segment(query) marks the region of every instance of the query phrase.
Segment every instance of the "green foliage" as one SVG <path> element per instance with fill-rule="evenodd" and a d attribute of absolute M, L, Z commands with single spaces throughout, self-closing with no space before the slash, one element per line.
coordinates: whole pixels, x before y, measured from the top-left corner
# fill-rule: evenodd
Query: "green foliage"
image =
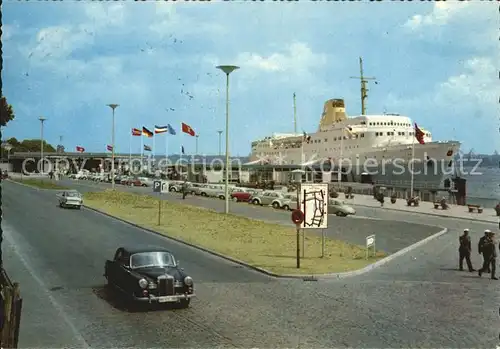
<path fill-rule="evenodd" d="M 2 96 L 1 99 L 0 105 L 1 109 L 0 114 L 1 117 L 0 124 L 2 127 L 6 126 L 8 122 L 14 120 L 15 116 L 12 106 L 8 103 L 6 97 Z"/>
<path fill-rule="evenodd" d="M 20 152 L 40 152 L 41 143 L 39 139 L 30 139 L 24 140 L 20 142 L 14 137 L 7 140 L 6 142 L 12 146 L 11 153 Z M 44 141 L 43 150 L 48 153 L 57 151 L 52 145 L 51 145 Z"/>

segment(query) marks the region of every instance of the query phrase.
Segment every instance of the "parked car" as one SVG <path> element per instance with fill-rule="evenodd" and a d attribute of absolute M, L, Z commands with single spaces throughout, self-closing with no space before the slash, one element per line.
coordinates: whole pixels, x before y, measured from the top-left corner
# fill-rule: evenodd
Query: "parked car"
<path fill-rule="evenodd" d="M 252 197 L 251 202 L 256 205 L 266 206 L 272 204 L 276 199 L 284 197 L 283 196 L 283 194 L 279 192 L 271 191 L 265 191 L 257 194 Z"/>
<path fill-rule="evenodd" d="M 284 194 L 284 197 L 278 201 L 280 204 L 279 208 L 286 210 L 294 210 L 298 208 L 297 201 L 297 195 L 295 194 L 290 193 L 288 194 Z"/>
<path fill-rule="evenodd" d="M 285 193 L 278 197 L 271 202 L 271 206 L 276 209 L 283 208 L 284 205 L 290 202 L 292 198 L 295 198 L 296 201 L 296 195 Z"/>
<path fill-rule="evenodd" d="M 231 199 L 236 202 L 250 202 L 250 200 L 257 192 L 253 190 L 245 188 L 244 191 L 238 190 L 242 188 L 238 188 L 231 192 Z"/>
<path fill-rule="evenodd" d="M 59 206 L 62 208 L 67 208 L 71 207 L 79 209 L 81 209 L 81 206 L 83 203 L 82 195 L 77 191 L 75 190 L 70 190 L 62 192 L 56 195 L 59 201 Z"/>
<path fill-rule="evenodd" d="M 223 200 L 225 199 L 225 187 L 223 184 L 220 189 L 217 189 L 213 196 Z M 243 192 L 247 189 L 233 186 L 234 185 L 228 185 L 228 192 L 230 199 L 233 192 Z"/>
<path fill-rule="evenodd" d="M 208 184 L 195 183 L 191 183 L 189 187 L 189 190 L 192 195 L 200 195 L 200 193 L 201 189 L 206 187 L 207 185 Z"/>
<path fill-rule="evenodd" d="M 172 192 L 180 192 L 182 191 L 182 187 L 185 182 L 183 181 L 170 181 L 169 184 L 169 191 Z M 188 182 L 186 182 L 189 187 L 190 183 Z"/>
<path fill-rule="evenodd" d="M 330 198 L 329 200 L 328 209 L 328 213 L 331 214 L 337 214 L 335 215 L 340 216 L 344 217 L 350 215 L 355 215 L 356 213 L 355 209 L 352 207 L 348 205 L 343 201 L 339 199 L 334 198 Z"/>
<path fill-rule="evenodd" d="M 119 291 L 132 302 L 156 303 L 178 303 L 181 307 L 186 308 L 189 306 L 191 298 L 195 297 L 194 286 L 193 279 L 185 273 L 172 253 L 165 249 L 158 247 L 121 247 L 116 250 L 113 260 L 107 260 L 105 264 L 104 275 L 109 285 Z"/>
<path fill-rule="evenodd" d="M 208 185 L 200 189 L 200 195 L 206 197 L 219 197 L 220 193 L 221 195 L 221 190 L 223 190 L 223 186 L 221 185 Z"/>
<path fill-rule="evenodd" d="M 149 187 L 153 185 L 154 180 L 152 178 L 146 177 L 140 177 L 138 178 L 141 183 L 141 186 L 145 187 Z"/>
<path fill-rule="evenodd" d="M 132 178 L 128 177 L 125 181 L 122 181 L 122 185 L 123 184 L 131 186 L 142 186 L 142 181 L 140 179 L 136 178 Z"/>

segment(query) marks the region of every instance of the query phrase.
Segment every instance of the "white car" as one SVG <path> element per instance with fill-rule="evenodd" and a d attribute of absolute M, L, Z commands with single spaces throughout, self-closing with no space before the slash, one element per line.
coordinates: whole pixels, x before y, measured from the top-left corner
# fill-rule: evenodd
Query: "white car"
<path fill-rule="evenodd" d="M 58 194 L 57 195 L 59 202 L 59 206 L 62 208 L 67 208 L 71 207 L 79 209 L 81 209 L 82 203 L 83 205 L 83 200 L 82 196 L 78 191 L 74 190 L 69 190 Z"/>
<path fill-rule="evenodd" d="M 297 201 L 297 195 L 293 193 L 288 193 L 283 195 L 283 198 L 278 199 L 273 202 L 272 205 L 275 208 L 280 208 L 288 211 L 289 210 L 294 210 L 298 208 Z"/>

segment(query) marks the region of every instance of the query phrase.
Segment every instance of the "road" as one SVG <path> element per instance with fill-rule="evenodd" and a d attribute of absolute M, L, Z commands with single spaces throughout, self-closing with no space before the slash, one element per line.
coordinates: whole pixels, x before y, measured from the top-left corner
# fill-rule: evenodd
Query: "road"
<path fill-rule="evenodd" d="M 460 347 L 491 348 L 498 343 L 498 282 L 467 273 L 455 271 L 457 255 L 456 241 L 459 231 L 455 230 L 367 274 L 346 279 L 312 282 L 276 280 L 113 220 L 87 210 L 59 210 L 53 192 L 32 190 L 12 183 L 4 182 L 2 196 L 4 212 L 5 258 L 6 268 L 13 279 L 20 282 L 25 301 L 21 332 L 21 347 L 82 347 L 86 344 L 93 347 L 275 347 L 370 347 L 374 348 L 431 347 Z M 155 244 L 170 248 L 179 258 L 183 266 L 195 279 L 198 297 L 187 310 L 139 312 L 131 313 L 115 308 L 111 299 L 103 290 L 103 265 L 106 258 L 110 258 L 116 247 L 125 243 Z M 475 232 L 482 226 L 472 222 L 469 226 Z M 473 263 L 479 264 L 479 255 L 473 254 Z M 472 236 L 477 242 L 478 232 Z"/>
<path fill-rule="evenodd" d="M 391 222 L 387 220 L 373 219 L 373 215 L 354 220 L 350 217 L 338 217 L 334 215 L 329 215 L 329 227 L 325 231 L 327 236 L 363 246 L 368 235 L 376 234 L 377 248 L 389 253 L 394 253 L 439 231 L 443 228 L 418 221 L 410 223 Z M 237 215 L 282 224 L 293 225 L 290 218 L 290 212 L 252 205 L 245 203 L 238 203 L 230 202 L 230 212 Z M 224 201 L 216 198 L 208 198 L 188 195 L 184 201 L 180 194 L 162 194 L 162 199 L 207 208 L 220 212 L 224 212 Z M 111 186 L 106 183 L 99 183 L 88 181 L 74 181 L 65 179 L 60 184 L 82 191 L 81 192 L 107 189 Z M 141 193 L 152 193 L 152 188 L 132 187 L 117 185 L 118 190 Z M 310 234 L 316 233 L 320 234 L 321 230 L 309 230 Z"/>

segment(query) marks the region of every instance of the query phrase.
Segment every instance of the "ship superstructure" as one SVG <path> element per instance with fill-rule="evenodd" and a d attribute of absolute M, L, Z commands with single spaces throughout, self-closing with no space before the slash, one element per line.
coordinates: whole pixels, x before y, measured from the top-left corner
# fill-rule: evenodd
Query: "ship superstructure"
<path fill-rule="evenodd" d="M 459 141 L 433 141 L 431 132 L 421 126 L 417 127 L 422 136 L 417 138 L 415 125 L 409 117 L 397 114 L 385 114 L 365 115 L 366 81 L 361 73 L 362 89 L 361 87 L 362 115 L 349 118 L 346 113 L 343 99 L 331 99 L 325 102 L 317 131 L 312 133 L 304 133 L 274 134 L 251 143 L 251 163 L 262 162 L 273 165 L 287 165 L 310 166 L 321 163 L 329 162 L 339 167 L 349 167 L 351 177 L 346 180 L 358 181 L 361 174 L 369 172 L 378 183 L 410 180 L 409 172 L 404 170 L 412 163 L 415 180 L 435 185 L 439 184 L 448 170 L 452 173 L 454 155 L 459 151 L 460 145 Z"/>

